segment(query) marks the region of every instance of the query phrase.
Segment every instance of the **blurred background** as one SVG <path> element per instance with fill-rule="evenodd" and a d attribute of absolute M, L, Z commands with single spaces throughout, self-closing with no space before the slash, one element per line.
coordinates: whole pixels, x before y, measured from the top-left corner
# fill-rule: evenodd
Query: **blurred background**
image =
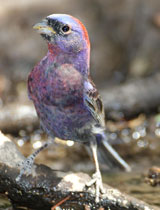
<path fill-rule="evenodd" d="M 88 31 L 91 43 L 91 74 L 104 100 L 106 115 L 106 119 L 107 135 L 110 142 L 129 164 L 132 166 L 134 173 L 128 174 L 101 166 L 104 176 L 105 182 L 114 179 L 112 186 L 117 186 L 122 190 L 145 200 L 150 203 L 160 206 L 158 194 L 160 190 L 152 187 L 144 183 L 143 175 L 152 165 L 160 165 L 160 116 L 159 112 L 160 102 L 160 30 L 160 0 L 154 0 L 84 0 L 17 0 L 12 1 L 6 0 L 0 0 L 0 109 L 0 130 L 13 139 L 25 156 L 31 154 L 35 149 L 40 147 L 44 141 L 48 138 L 40 128 L 32 102 L 29 101 L 27 94 L 27 78 L 29 73 L 34 66 L 47 53 L 47 46 L 43 39 L 31 27 L 45 17 L 53 13 L 63 13 L 70 14 L 80 19 L 84 24 Z M 90 172 L 95 169 L 87 153 L 84 152 L 83 145 L 76 144 L 70 140 L 66 142 L 56 139 L 55 145 L 42 153 L 37 158 L 37 162 L 46 164 L 55 169 L 69 171 L 69 170 Z M 124 176 L 118 176 L 121 172 Z M 119 183 L 124 182 L 123 186 Z"/>

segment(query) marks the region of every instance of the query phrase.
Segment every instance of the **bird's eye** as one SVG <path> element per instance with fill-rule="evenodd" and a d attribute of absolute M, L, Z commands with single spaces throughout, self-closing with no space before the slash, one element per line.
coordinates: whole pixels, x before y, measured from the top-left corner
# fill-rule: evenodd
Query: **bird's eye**
<path fill-rule="evenodd" d="M 70 32 L 70 27 L 68 25 L 64 25 L 62 28 L 62 30 L 65 34 L 66 33 Z"/>

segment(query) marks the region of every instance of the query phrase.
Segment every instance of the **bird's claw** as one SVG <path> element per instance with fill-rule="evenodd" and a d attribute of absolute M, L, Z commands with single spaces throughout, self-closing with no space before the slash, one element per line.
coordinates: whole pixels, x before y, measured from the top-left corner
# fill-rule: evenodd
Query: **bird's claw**
<path fill-rule="evenodd" d="M 31 175 L 32 171 L 33 164 L 34 162 L 34 158 L 33 160 L 32 156 L 30 156 L 23 161 L 17 164 L 17 167 L 20 168 L 20 172 L 18 176 L 16 177 L 16 181 L 20 181 L 20 180 L 22 176 L 22 175 L 26 175 L 27 176 Z"/>
<path fill-rule="evenodd" d="M 105 192 L 104 188 L 103 187 L 102 179 L 101 174 L 100 172 L 97 172 L 93 174 L 92 177 L 91 181 L 86 184 L 87 187 L 92 187 L 90 186 L 95 185 L 95 193 L 96 197 L 95 200 L 97 204 L 99 201 L 100 193 L 104 194 Z"/>

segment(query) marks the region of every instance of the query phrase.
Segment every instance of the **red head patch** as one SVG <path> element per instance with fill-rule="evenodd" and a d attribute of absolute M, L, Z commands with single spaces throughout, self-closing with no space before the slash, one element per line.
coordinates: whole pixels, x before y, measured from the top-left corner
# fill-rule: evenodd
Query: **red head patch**
<path fill-rule="evenodd" d="M 81 27 L 82 29 L 84 38 L 87 42 L 88 47 L 90 47 L 90 43 L 88 33 L 85 27 L 82 23 L 81 21 L 74 17 L 72 17 Z"/>

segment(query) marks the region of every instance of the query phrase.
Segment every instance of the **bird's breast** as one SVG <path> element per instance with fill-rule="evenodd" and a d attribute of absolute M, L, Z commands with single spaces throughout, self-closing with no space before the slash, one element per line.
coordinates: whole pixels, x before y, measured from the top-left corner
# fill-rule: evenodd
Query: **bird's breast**
<path fill-rule="evenodd" d="M 48 134 L 64 139 L 70 139 L 77 140 L 84 135 L 84 142 L 86 139 L 85 134 L 89 132 L 84 132 L 84 130 L 88 130 L 91 123 L 92 125 L 93 118 L 88 110 L 84 104 L 83 97 L 84 85 L 83 78 L 79 72 L 70 64 L 64 64 L 54 68 L 52 68 L 47 66 L 42 68 L 38 67 L 33 70 L 29 76 L 28 83 L 29 94 L 34 103 L 39 117 L 44 128 Z"/>
<path fill-rule="evenodd" d="M 29 94 L 30 98 L 34 101 L 41 101 L 41 103 L 44 103 L 48 105 L 60 105 L 69 106 L 73 104 L 82 102 L 83 98 L 83 87 L 84 89 L 83 79 L 82 75 L 70 64 L 65 64 L 55 67 L 54 69 L 54 66 L 43 66 L 43 68 L 36 68 L 33 70 L 29 76 L 28 81 L 28 86 Z"/>

